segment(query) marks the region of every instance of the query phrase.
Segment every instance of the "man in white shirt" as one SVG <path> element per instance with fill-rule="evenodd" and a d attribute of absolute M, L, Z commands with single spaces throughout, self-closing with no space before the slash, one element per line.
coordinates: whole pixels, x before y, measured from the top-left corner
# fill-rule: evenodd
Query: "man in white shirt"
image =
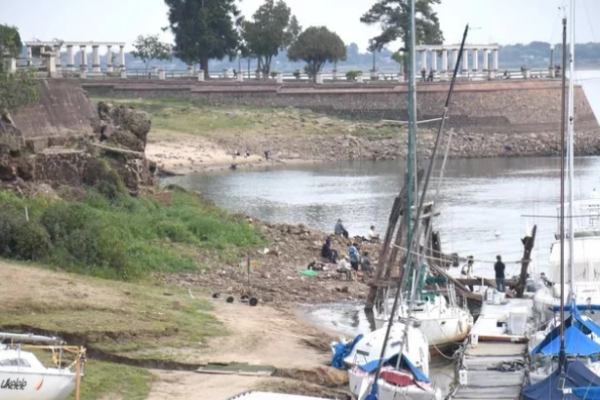
<path fill-rule="evenodd" d="M 351 271 L 351 265 L 349 261 L 348 257 L 343 257 L 339 262 L 336 269 L 336 272 L 340 273 L 344 273 L 346 275 L 346 279 L 347 281 L 351 281 L 352 280 Z"/>
<path fill-rule="evenodd" d="M 367 238 L 370 241 L 377 240 L 379 239 L 379 235 L 375 233 L 375 226 L 371 226 L 368 233 Z"/>

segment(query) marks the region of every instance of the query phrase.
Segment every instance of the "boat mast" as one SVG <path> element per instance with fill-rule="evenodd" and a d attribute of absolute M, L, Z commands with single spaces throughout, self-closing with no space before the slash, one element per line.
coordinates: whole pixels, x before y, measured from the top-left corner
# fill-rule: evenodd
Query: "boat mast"
<path fill-rule="evenodd" d="M 568 187 L 569 205 L 568 209 L 569 223 L 569 260 L 570 282 L 570 299 L 574 299 L 575 294 L 574 289 L 574 238 L 573 215 L 573 209 L 574 195 L 573 191 L 574 175 L 574 83 L 575 74 L 574 69 L 575 45 L 575 0 L 570 0 L 570 29 L 569 68 L 569 87 L 568 110 L 568 170 L 569 174 L 568 181 Z"/>
<path fill-rule="evenodd" d="M 564 371 L 566 360 L 566 356 L 564 318 L 564 307 L 565 299 L 564 295 L 565 285 L 565 251 L 564 247 L 565 243 L 565 156 L 566 158 L 565 145 L 566 115 L 566 72 L 564 67 L 566 62 L 567 21 L 564 17 L 562 21 L 563 27 L 562 60 L 563 67 L 562 82 L 561 109 L 561 153 L 560 170 L 561 174 L 560 179 L 560 233 L 560 283 L 561 287 L 560 306 L 560 339 L 559 362 L 559 370 Z"/>

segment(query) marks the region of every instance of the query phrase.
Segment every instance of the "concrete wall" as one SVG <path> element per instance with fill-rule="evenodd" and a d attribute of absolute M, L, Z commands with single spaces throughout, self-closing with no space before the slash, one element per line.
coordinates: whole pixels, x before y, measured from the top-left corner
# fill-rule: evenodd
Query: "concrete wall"
<path fill-rule="evenodd" d="M 96 114 L 78 80 L 70 79 L 50 79 L 40 81 L 39 99 L 35 104 L 19 109 L 18 113 L 11 115 L 15 125 L 21 132 L 25 140 L 29 139 L 93 134 L 90 120 Z"/>
<path fill-rule="evenodd" d="M 212 103 L 239 104 L 256 106 L 309 108 L 314 111 L 357 119 L 380 119 L 407 120 L 407 86 L 342 84 L 331 85 L 250 83 L 236 84 L 161 82 L 142 81 L 136 82 L 108 81 L 103 83 L 85 83 L 84 87 L 90 94 L 115 98 L 179 98 L 202 99 Z M 459 82 L 456 86 L 451 105 L 447 127 L 480 133 L 527 133 L 560 131 L 561 86 L 559 81 L 535 80 L 476 82 Z M 418 114 L 421 121 L 441 116 L 449 85 L 437 83 L 418 84 Z M 576 86 L 575 109 L 578 129 L 588 131 L 600 128 L 581 86 Z"/>

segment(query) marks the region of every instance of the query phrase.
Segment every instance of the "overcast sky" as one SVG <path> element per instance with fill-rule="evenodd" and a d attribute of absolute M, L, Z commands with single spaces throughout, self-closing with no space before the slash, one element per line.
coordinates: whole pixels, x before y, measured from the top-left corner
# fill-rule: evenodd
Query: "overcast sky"
<path fill-rule="evenodd" d="M 57 38 L 67 41 L 122 41 L 130 43 L 140 34 L 151 34 L 160 33 L 164 41 L 173 41 L 169 32 L 162 33 L 160 28 L 167 25 L 167 8 L 162 0 L 0 0 L 0 22 L 18 26 L 23 40 L 39 39 L 50 40 Z M 503 44 L 528 43 L 534 40 L 560 42 L 560 19 L 563 13 L 558 7 L 569 4 L 567 0 L 442 0 L 443 4 L 436 7 L 447 43 L 459 43 L 466 22 L 473 28 L 468 42 L 485 44 L 490 42 Z M 378 26 L 369 27 L 359 22 L 360 17 L 376 0 L 285 0 L 304 28 L 313 25 L 325 25 L 339 34 L 346 43 L 356 42 L 361 49 L 365 49 L 369 38 L 378 33 Z M 600 24 L 593 28 L 592 21 L 597 22 L 600 18 L 600 0 L 576 0 L 576 42 L 600 41 Z M 264 0 L 243 0 L 240 4 L 243 14 L 249 18 Z"/>

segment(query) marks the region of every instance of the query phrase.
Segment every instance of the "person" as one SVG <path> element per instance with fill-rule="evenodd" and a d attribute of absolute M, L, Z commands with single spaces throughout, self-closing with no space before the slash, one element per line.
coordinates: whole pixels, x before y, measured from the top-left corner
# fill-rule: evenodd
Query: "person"
<path fill-rule="evenodd" d="M 471 255 L 467 257 L 467 264 L 464 265 L 461 270 L 461 275 L 462 275 L 468 278 L 471 278 L 471 274 L 473 271 L 474 257 Z M 472 285 L 468 285 L 469 288 L 471 292 L 474 292 L 474 286 Z"/>
<path fill-rule="evenodd" d="M 344 236 L 346 238 L 350 237 L 348 232 L 345 228 L 341 219 L 338 219 L 338 220 L 335 226 L 334 231 L 335 234 L 340 236 Z"/>
<path fill-rule="evenodd" d="M 322 247 L 321 254 L 322 258 L 333 264 L 337 263 L 337 260 L 339 256 L 337 251 L 331 248 L 331 237 L 328 237 Z"/>
<path fill-rule="evenodd" d="M 505 284 L 505 264 L 503 263 L 500 255 L 497 255 L 496 260 L 497 258 L 497 261 L 494 266 L 495 272 L 495 277 L 497 289 L 498 292 L 505 292 L 506 287 Z"/>
<path fill-rule="evenodd" d="M 375 226 L 371 225 L 369 231 L 367 235 L 367 239 L 370 241 L 378 240 L 379 239 L 379 235 L 375 233 Z"/>
<path fill-rule="evenodd" d="M 265 150 L 264 153 L 265 160 L 268 161 L 269 159 L 270 154 L 270 150 Z"/>
<path fill-rule="evenodd" d="M 351 265 L 348 261 L 348 257 L 343 257 L 339 262 L 336 269 L 336 272 L 345 274 L 346 276 L 346 280 L 348 281 L 352 281 L 351 269 Z"/>
<path fill-rule="evenodd" d="M 241 155 L 239 151 L 240 150 L 236 150 L 234 153 L 234 158 L 236 156 L 240 156 Z"/>
<path fill-rule="evenodd" d="M 348 250 L 349 257 L 351 266 L 352 267 L 353 273 L 355 276 L 358 274 L 359 266 L 359 256 L 358 247 L 356 243 L 352 243 Z"/>
<path fill-rule="evenodd" d="M 423 67 L 421 71 L 422 81 L 425 82 L 426 80 L 427 71 L 425 67 Z"/>
<path fill-rule="evenodd" d="M 433 69 L 431 69 L 428 76 L 428 81 L 433 82 L 434 80 L 434 73 Z"/>
<path fill-rule="evenodd" d="M 360 263 L 361 270 L 366 273 L 371 273 L 372 271 L 371 260 L 370 262 L 369 253 L 365 250 L 361 256 Z"/>
<path fill-rule="evenodd" d="M 237 78 L 238 74 L 238 73 L 234 67 L 233 72 L 234 78 Z"/>
<path fill-rule="evenodd" d="M 319 271 L 323 271 L 325 266 L 324 265 L 324 264 L 319 262 L 315 259 L 314 259 L 308 264 L 307 269 L 308 270 Z"/>

